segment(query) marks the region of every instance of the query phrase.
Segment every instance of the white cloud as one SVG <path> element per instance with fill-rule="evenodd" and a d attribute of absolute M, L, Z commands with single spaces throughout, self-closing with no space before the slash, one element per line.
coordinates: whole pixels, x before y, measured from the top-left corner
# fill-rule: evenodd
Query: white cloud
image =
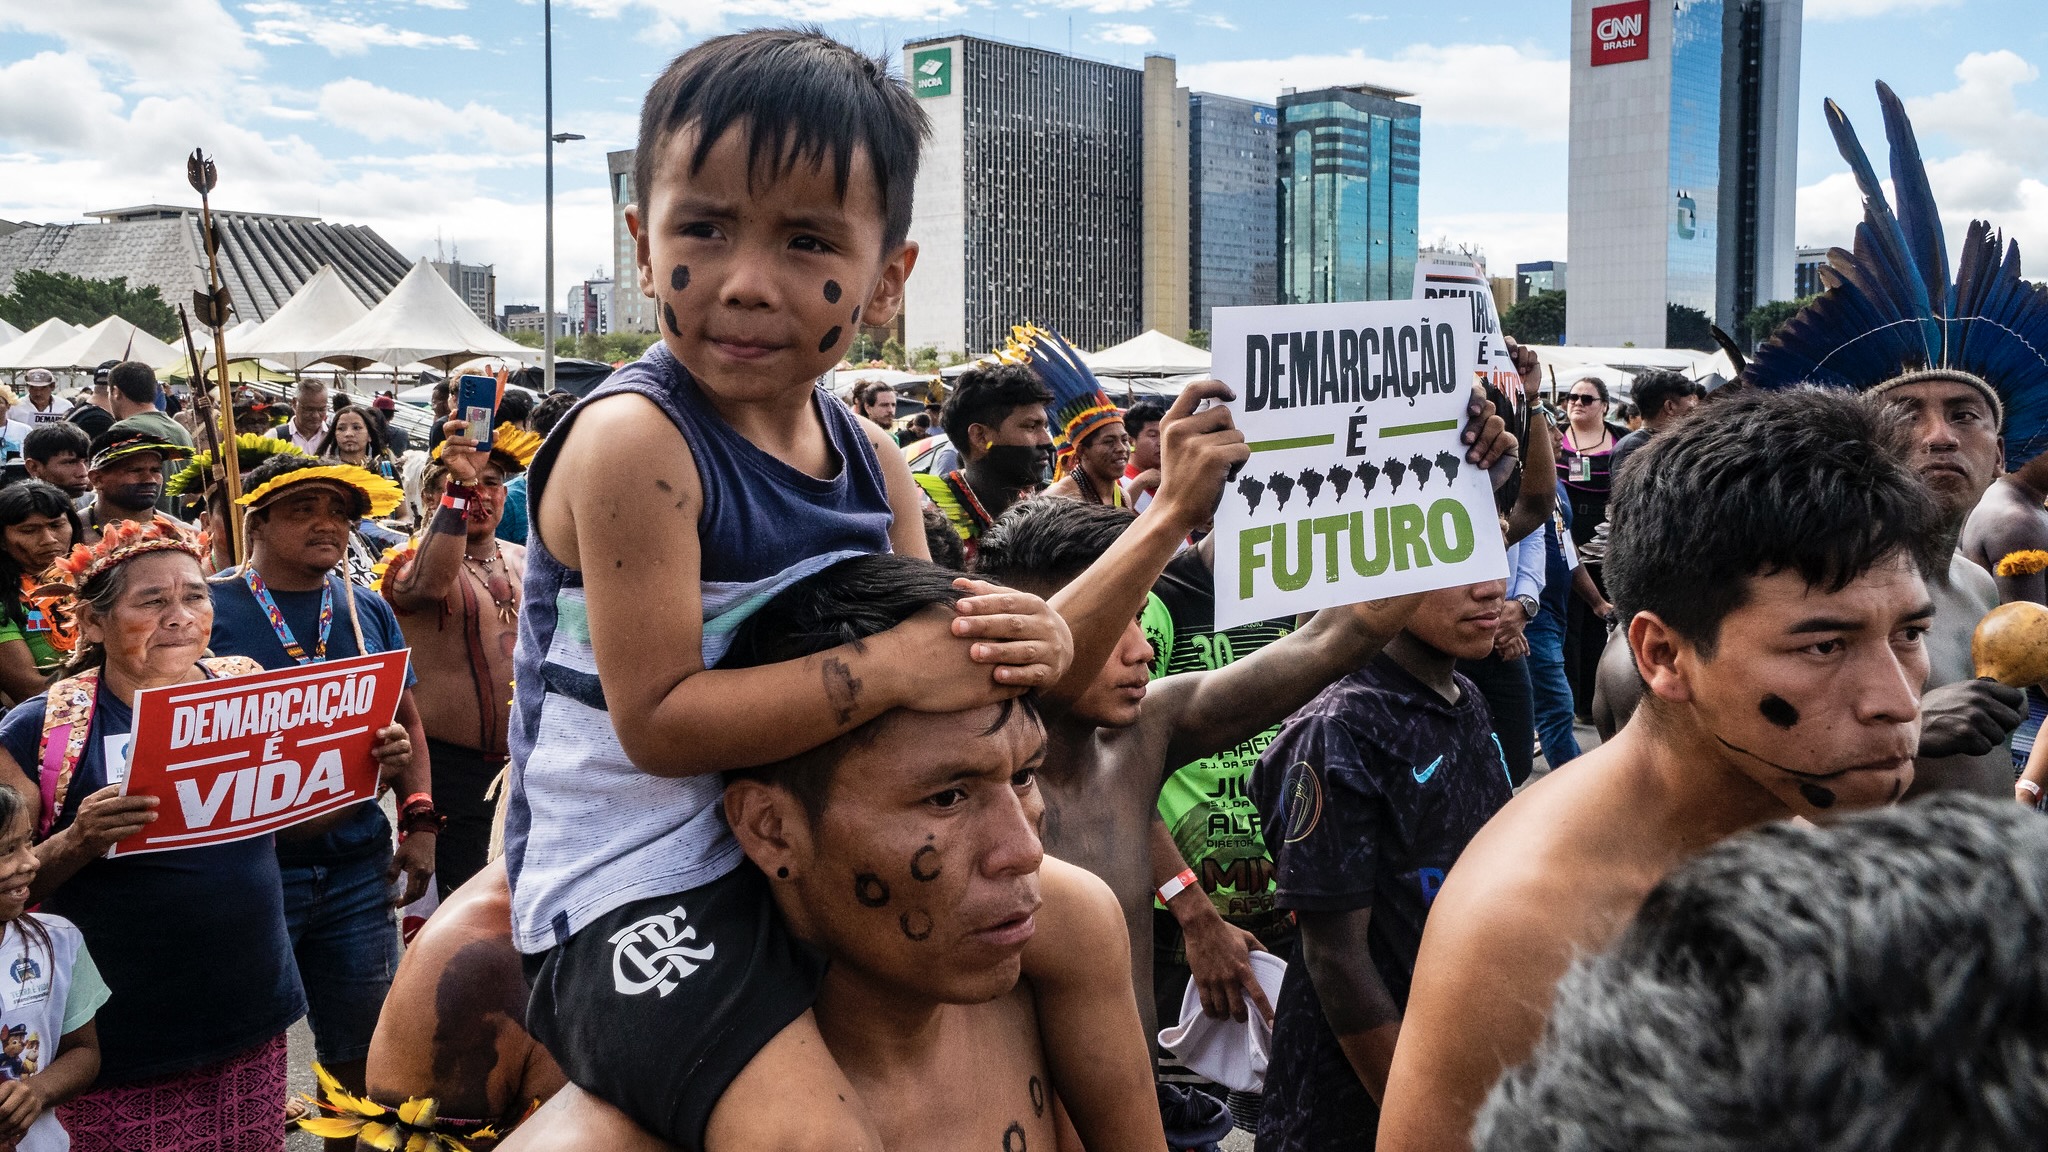
<path fill-rule="evenodd" d="M 1565 212 L 1478 212 L 1435 214 L 1424 213 L 1419 221 L 1419 234 L 1431 243 L 1440 237 L 1454 246 L 1467 245 L 1483 252 L 1491 276 L 1512 276 L 1515 264 L 1546 259 L 1566 260 L 1567 218 Z"/>
<path fill-rule="evenodd" d="M 471 137 L 501 152 L 527 153 L 542 147 L 541 131 L 487 106 L 471 102 L 458 110 L 441 102 L 398 92 L 353 77 L 326 84 L 320 91 L 316 108 L 321 119 L 372 141 L 398 140 L 410 143 L 430 144 Z"/>
<path fill-rule="evenodd" d="M 1152 8 L 1157 0 L 1054 0 L 1054 6 L 1063 9 L 1081 9 L 1096 14 L 1117 14 L 1141 12 Z"/>
<path fill-rule="evenodd" d="M 1097 25 L 1093 39 L 1105 43 L 1132 46 L 1153 44 L 1157 38 L 1152 29 L 1143 25 L 1119 23 L 1105 23 Z"/>
<path fill-rule="evenodd" d="M 241 26 L 216 0 L 150 0 L 144 11 L 128 0 L 0 0 L 0 27 L 58 39 L 72 52 L 125 69 L 138 92 L 215 91 L 234 73 L 261 67 L 261 57 L 247 42 Z"/>
<path fill-rule="evenodd" d="M 409 29 L 395 28 L 383 23 L 364 24 L 348 19 L 317 15 L 305 5 L 288 0 L 243 4 L 244 10 L 255 17 L 248 36 L 265 45 L 288 46 L 311 43 L 337 56 L 366 54 L 372 48 L 396 47 L 415 48 L 448 47 L 469 50 L 478 49 L 478 43 L 466 34 L 434 35 Z"/>
<path fill-rule="evenodd" d="M 1381 21 L 1386 19 L 1385 14 L 1363 13 L 1353 13 L 1349 18 L 1353 20 L 1362 23 L 1368 23 L 1376 21 Z"/>
<path fill-rule="evenodd" d="M 1966 147 L 1995 152 L 2011 160 L 2034 167 L 2048 167 L 2048 118 L 2020 107 L 2014 88 L 2037 81 L 2040 73 L 2032 64 L 2012 51 L 1968 54 L 1954 69 L 1959 86 L 1949 91 L 1905 102 L 1919 136 L 1940 132 Z"/>
<path fill-rule="evenodd" d="M 1191 88 L 1272 102 L 1283 87 L 1311 89 L 1363 82 L 1417 93 L 1426 124 L 1439 123 L 1513 128 L 1536 140 L 1565 140 L 1569 123 L 1569 62 L 1541 57 L 1507 44 L 1411 45 L 1389 57 L 1371 57 L 1361 48 L 1338 54 L 1312 54 L 1279 59 L 1220 61 L 1181 66 L 1180 75 Z"/>
<path fill-rule="evenodd" d="M 1804 16 L 1819 21 L 1840 21 L 1957 6 L 1962 0 L 1808 0 L 1803 9 Z"/>
<path fill-rule="evenodd" d="M 1211 13 L 1198 15 L 1195 22 L 1199 25 L 1227 31 L 1237 31 L 1237 26 L 1226 17 L 1220 14 Z"/>

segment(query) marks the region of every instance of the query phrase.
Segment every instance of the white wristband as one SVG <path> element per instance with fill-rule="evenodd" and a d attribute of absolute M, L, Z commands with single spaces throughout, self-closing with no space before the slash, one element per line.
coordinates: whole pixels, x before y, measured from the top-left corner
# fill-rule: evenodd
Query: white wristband
<path fill-rule="evenodd" d="M 1162 904 L 1169 904 L 1172 899 L 1196 883 L 1196 877 L 1192 870 L 1184 868 L 1181 873 L 1166 882 L 1157 889 L 1157 896 Z"/>
<path fill-rule="evenodd" d="M 2041 798 L 2042 791 L 2041 785 L 2033 781 L 2019 778 L 2016 782 L 2016 787 L 2026 792 L 2037 801 Z"/>

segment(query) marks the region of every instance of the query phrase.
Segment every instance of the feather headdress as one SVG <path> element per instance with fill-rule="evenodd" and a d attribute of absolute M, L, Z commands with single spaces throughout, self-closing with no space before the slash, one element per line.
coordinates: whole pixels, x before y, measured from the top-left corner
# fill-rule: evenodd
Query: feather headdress
<path fill-rule="evenodd" d="M 356 516 L 385 517 L 403 503 L 404 495 L 400 486 L 387 478 L 355 465 L 312 463 L 316 458 L 308 457 L 309 465 L 275 475 L 241 496 L 238 503 L 252 509 L 259 508 L 280 497 L 284 490 L 302 483 L 320 482 L 344 489 L 357 498 Z"/>
<path fill-rule="evenodd" d="M 89 584 L 98 574 L 138 556 L 159 551 L 182 551 L 205 563 L 208 559 L 209 542 L 206 534 L 160 515 L 145 524 L 123 519 L 108 521 L 98 542 L 75 544 L 70 553 L 51 563 L 34 595 L 38 601 L 64 600 Z"/>
<path fill-rule="evenodd" d="M 303 456 L 307 454 L 290 442 L 252 433 L 241 433 L 236 436 L 236 459 L 243 472 L 249 472 L 273 456 L 282 455 Z M 186 467 L 167 481 L 164 494 L 174 497 L 202 494 L 211 487 L 213 455 L 210 451 L 202 451 L 191 457 Z"/>
<path fill-rule="evenodd" d="M 492 1126 L 446 1121 L 439 1114 L 439 1103 L 431 1098 L 411 1098 L 395 1108 L 347 1092 L 327 1070 L 316 1062 L 313 1067 L 325 1098 L 311 1101 L 322 1115 L 300 1121 L 299 1130 L 328 1139 L 355 1138 L 364 1147 L 385 1152 L 466 1152 L 495 1143 L 503 1134 Z"/>
<path fill-rule="evenodd" d="M 1940 220 L 1910 121 L 1899 98 L 1881 81 L 1876 87 L 1884 118 L 1897 211 L 1887 199 L 1876 172 L 1841 109 L 1831 100 L 1825 103 L 1827 123 L 1864 196 L 1865 217 L 1856 229 L 1853 251 L 1832 248 L 1820 273 L 1827 290 L 1779 329 L 1748 362 L 1742 378 L 1755 387 L 1778 389 L 1810 384 L 1873 392 L 1921 380 L 1953 380 L 1982 390 L 2000 419 L 2009 467 L 2015 467 L 2048 448 L 2048 292 L 2022 279 L 2019 248 L 1982 220 L 1970 222 L 1953 281 Z"/>
<path fill-rule="evenodd" d="M 1082 442 L 1104 425 L 1121 420 L 1121 412 L 1110 400 L 1078 352 L 1054 331 L 1034 326 L 1016 326 L 1009 344 L 998 355 L 1003 362 L 1027 365 L 1054 394 L 1050 407 L 1056 451 L 1055 478 L 1062 477 L 1074 468 L 1074 456 Z"/>
<path fill-rule="evenodd" d="M 531 462 L 546 440 L 541 434 L 518 428 L 508 422 L 497 425 L 488 448 L 492 456 L 498 458 L 501 467 L 510 472 L 523 471 Z M 433 447 L 431 459 L 440 459 L 446 441 Z"/>

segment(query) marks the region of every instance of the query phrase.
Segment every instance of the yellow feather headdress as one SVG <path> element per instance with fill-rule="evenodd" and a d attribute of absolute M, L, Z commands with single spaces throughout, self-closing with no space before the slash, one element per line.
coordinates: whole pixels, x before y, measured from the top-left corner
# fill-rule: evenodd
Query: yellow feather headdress
<path fill-rule="evenodd" d="M 394 481 L 355 465 L 329 464 L 297 469 L 274 477 L 244 494 L 237 503 L 254 509 L 268 503 L 288 487 L 311 481 L 322 481 L 347 488 L 359 495 L 367 506 L 363 515 L 381 517 L 389 514 L 404 501 L 403 489 Z"/>

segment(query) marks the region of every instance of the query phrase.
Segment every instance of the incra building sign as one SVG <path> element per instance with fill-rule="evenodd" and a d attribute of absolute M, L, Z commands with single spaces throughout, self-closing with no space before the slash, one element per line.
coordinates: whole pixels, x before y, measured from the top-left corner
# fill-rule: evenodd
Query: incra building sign
<path fill-rule="evenodd" d="M 1591 24 L 1590 65 L 1599 66 L 1646 59 L 1649 53 L 1647 21 L 1651 6 L 1650 0 L 1629 0 L 1629 2 L 1596 7 L 1591 10 Z"/>

